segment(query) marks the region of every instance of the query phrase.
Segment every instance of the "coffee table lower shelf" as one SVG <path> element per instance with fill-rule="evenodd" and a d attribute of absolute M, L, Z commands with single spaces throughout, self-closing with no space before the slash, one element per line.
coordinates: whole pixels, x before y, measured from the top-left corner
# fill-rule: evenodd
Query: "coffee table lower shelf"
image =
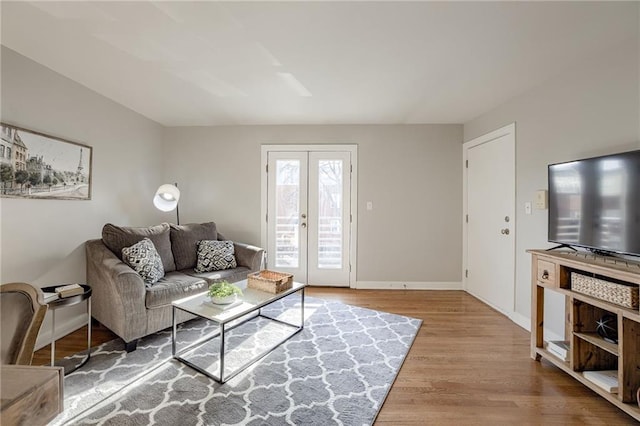
<path fill-rule="evenodd" d="M 219 322 L 204 316 L 200 317 L 218 323 L 219 327 L 217 331 L 194 342 L 181 349 L 177 349 L 177 329 L 176 310 L 178 309 L 191 313 L 195 312 L 179 308 L 180 306 L 173 305 L 172 347 L 172 354 L 174 359 L 178 360 L 193 369 L 209 377 L 219 383 L 224 383 L 231 379 L 264 357 L 293 336 L 303 330 L 304 326 L 304 286 L 296 290 L 300 295 L 301 302 L 300 306 L 301 316 L 299 324 L 294 324 L 275 318 L 270 317 L 262 314 L 262 307 L 268 305 L 268 303 L 247 312 L 241 318 L 226 322 Z M 225 374 L 225 341 L 226 333 L 244 324 L 257 318 L 261 318 L 290 327 L 292 331 L 284 337 L 259 354 L 246 361 L 240 366 Z M 219 374 L 214 374 L 190 361 L 183 356 L 196 350 L 217 337 L 220 337 L 219 358 Z M 282 297 L 274 297 L 270 303 L 274 302 Z"/>

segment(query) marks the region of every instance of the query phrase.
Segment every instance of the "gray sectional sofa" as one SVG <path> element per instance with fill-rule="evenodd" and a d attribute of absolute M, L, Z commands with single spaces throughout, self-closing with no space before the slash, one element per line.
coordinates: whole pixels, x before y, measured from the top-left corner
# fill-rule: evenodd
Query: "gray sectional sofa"
<path fill-rule="evenodd" d="M 248 273 L 258 271 L 262 266 L 264 250 L 254 246 L 233 242 L 237 268 L 203 273 L 198 273 L 194 270 L 197 259 L 197 242 L 201 240 L 227 240 L 217 230 L 214 222 L 198 224 L 177 225 L 164 223 L 160 225 L 140 228 L 105 225 L 102 232 L 102 239 L 86 241 L 87 283 L 92 289 L 92 316 L 124 340 L 127 351 L 135 350 L 139 338 L 171 326 L 172 322 L 171 301 L 190 295 L 206 291 L 210 283 L 222 280 L 234 282 L 246 279 Z M 122 248 L 131 246 L 144 238 L 150 238 L 162 260 L 165 276 L 152 285 L 146 285 L 141 276 L 122 260 Z M 194 318 L 179 310 L 178 323 Z"/>

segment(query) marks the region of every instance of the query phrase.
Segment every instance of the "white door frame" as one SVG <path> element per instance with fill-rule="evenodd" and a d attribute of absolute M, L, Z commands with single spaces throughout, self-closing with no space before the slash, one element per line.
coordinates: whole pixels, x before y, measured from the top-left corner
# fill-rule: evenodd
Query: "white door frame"
<path fill-rule="evenodd" d="M 463 215 L 462 219 L 463 233 L 463 255 L 462 270 L 463 290 L 468 291 L 466 271 L 468 268 L 468 248 L 467 229 L 468 225 L 466 219 L 468 208 L 467 195 L 468 185 L 467 181 L 468 177 L 468 170 L 466 166 L 468 157 L 468 152 L 472 148 L 499 138 L 505 136 L 509 136 L 514 148 L 514 153 L 516 153 L 516 124 L 515 122 L 476 138 L 463 144 Z M 514 215 L 512 223 L 510 227 L 514 232 L 514 239 L 513 294 L 512 309 L 510 312 L 506 312 L 486 301 L 482 301 L 504 314 L 516 323 L 520 324 L 519 317 L 515 312 L 516 294 L 516 258 L 517 236 L 516 228 L 517 224 L 517 204 L 514 207 Z M 514 188 L 517 188 L 517 172 L 514 176 Z M 514 203 L 517 203 L 516 195 L 514 192 Z M 513 160 L 515 164 L 515 154 Z"/>
<path fill-rule="evenodd" d="M 268 152 L 299 151 L 314 151 L 318 152 L 325 151 L 336 151 L 349 152 L 351 156 L 351 196 L 350 203 L 351 207 L 350 238 L 350 261 L 349 288 L 356 288 L 357 254 L 357 186 L 357 144 L 333 144 L 329 145 L 321 144 L 310 144 L 308 145 L 296 144 L 289 145 L 285 144 L 276 144 L 272 145 L 264 144 L 261 147 L 261 239 L 261 247 L 267 247 L 267 182 L 268 176 L 267 172 L 268 156 Z"/>

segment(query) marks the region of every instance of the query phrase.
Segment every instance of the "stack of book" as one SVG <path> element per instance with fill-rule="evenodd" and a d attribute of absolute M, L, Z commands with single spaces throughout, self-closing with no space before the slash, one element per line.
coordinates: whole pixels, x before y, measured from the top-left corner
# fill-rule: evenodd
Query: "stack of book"
<path fill-rule="evenodd" d="M 45 303 L 48 303 L 57 300 L 59 297 L 57 293 L 53 292 L 43 292 L 44 300 Z"/>
<path fill-rule="evenodd" d="M 78 284 L 64 285 L 66 286 L 56 287 L 55 290 L 60 298 L 64 298 L 82 294 L 84 293 L 84 289 Z"/>
<path fill-rule="evenodd" d="M 569 360 L 569 341 L 549 341 L 547 345 L 547 350 L 552 354 L 556 356 L 566 362 L 570 361 Z"/>
<path fill-rule="evenodd" d="M 602 370 L 600 371 L 584 371 L 583 376 L 587 379 L 592 382 L 606 391 L 610 393 L 618 393 L 618 370 Z"/>

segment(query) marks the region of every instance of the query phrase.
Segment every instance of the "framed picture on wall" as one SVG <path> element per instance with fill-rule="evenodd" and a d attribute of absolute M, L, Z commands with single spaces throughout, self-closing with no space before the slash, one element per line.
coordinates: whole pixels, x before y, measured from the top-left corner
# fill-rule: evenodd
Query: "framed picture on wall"
<path fill-rule="evenodd" d="M 91 200 L 92 148 L 86 145 L 3 123 L 0 123 L 0 196 L 14 198 L 77 200 Z"/>

